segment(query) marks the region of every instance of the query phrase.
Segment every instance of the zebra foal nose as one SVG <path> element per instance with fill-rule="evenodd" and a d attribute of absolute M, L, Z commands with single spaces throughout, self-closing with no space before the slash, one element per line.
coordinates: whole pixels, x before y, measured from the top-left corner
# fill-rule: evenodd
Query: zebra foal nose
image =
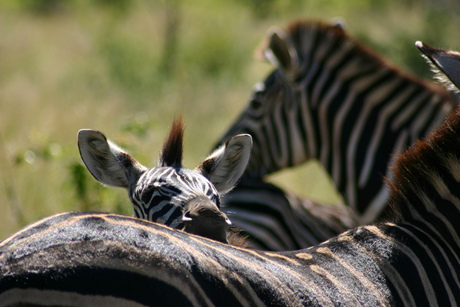
<path fill-rule="evenodd" d="M 224 213 L 214 203 L 204 196 L 199 196 L 187 202 L 183 210 L 182 222 L 184 223 L 184 227 L 182 230 L 186 231 L 186 232 L 202 236 L 225 243 L 228 243 L 227 238 L 227 229 L 232 223 Z"/>

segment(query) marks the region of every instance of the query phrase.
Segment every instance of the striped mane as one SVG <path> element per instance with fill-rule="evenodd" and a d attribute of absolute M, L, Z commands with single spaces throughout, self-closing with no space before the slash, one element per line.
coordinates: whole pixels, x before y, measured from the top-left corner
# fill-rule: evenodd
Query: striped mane
<path fill-rule="evenodd" d="M 158 165 L 163 167 L 170 166 L 180 168 L 182 167 L 183 141 L 184 127 L 182 117 L 180 117 L 174 120 L 168 137 L 164 143 L 162 149 L 159 159 Z"/>
<path fill-rule="evenodd" d="M 287 39 L 293 46 L 299 58 L 298 63 L 301 69 L 306 65 L 313 63 L 322 63 L 322 65 L 332 67 L 336 69 L 337 65 L 332 58 L 321 58 L 317 56 L 313 59 L 308 58 L 312 53 L 319 54 L 315 51 L 323 49 L 322 55 L 326 54 L 328 49 L 348 50 L 346 61 L 343 65 L 350 65 L 355 71 L 358 67 L 362 74 L 367 74 L 377 70 L 382 69 L 399 76 L 403 78 L 407 78 L 412 82 L 431 89 L 437 92 L 447 99 L 445 90 L 437 84 L 423 80 L 405 72 L 359 41 L 348 34 L 343 30 L 342 26 L 315 20 L 299 20 L 289 24 L 286 28 L 285 32 Z M 268 42 L 264 42 L 259 50 L 265 51 L 268 46 Z M 359 72 L 354 72 L 353 77 L 359 76 Z"/>
<path fill-rule="evenodd" d="M 417 141 L 414 145 L 396 158 L 396 163 L 394 169 L 394 179 L 387 181 L 390 192 L 389 204 L 396 214 L 396 223 L 413 218 L 427 217 L 434 212 L 442 211 L 443 215 L 452 219 L 452 226 L 459 223 L 454 221 L 459 218 L 460 206 L 460 195 L 459 191 L 460 185 L 460 153 L 458 149 L 460 145 L 460 109 L 449 115 L 444 124 L 422 140 Z"/>

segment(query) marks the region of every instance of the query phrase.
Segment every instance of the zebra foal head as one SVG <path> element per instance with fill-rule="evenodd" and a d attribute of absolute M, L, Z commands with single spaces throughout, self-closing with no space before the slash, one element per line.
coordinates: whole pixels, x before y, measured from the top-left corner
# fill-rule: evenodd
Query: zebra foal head
<path fill-rule="evenodd" d="M 90 173 L 101 183 L 108 186 L 125 188 L 134 207 L 135 216 L 223 242 L 226 242 L 226 231 L 231 222 L 224 213 L 220 211 L 220 195 L 224 194 L 231 190 L 243 173 L 249 159 L 252 143 L 251 136 L 242 134 L 235 136 L 215 151 L 198 165 L 193 171 L 182 166 L 183 127 L 182 118 L 174 121 L 169 135 L 164 144 L 156 167 L 150 169 L 144 166 L 114 143 L 108 140 L 101 132 L 93 130 L 80 130 L 78 134 L 78 145 L 81 157 Z"/>

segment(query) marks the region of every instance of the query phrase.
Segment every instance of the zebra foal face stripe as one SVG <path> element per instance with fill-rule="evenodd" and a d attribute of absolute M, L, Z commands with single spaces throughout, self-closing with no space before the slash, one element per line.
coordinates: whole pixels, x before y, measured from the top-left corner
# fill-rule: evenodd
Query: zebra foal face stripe
<path fill-rule="evenodd" d="M 221 241 L 226 243 L 226 229 L 231 223 L 225 214 L 220 211 L 220 195 L 225 193 L 232 189 L 241 176 L 249 159 L 252 141 L 249 135 L 238 135 L 232 138 L 202 162 L 193 170 L 182 167 L 182 150 L 183 128 L 182 120 L 178 119 L 173 123 L 170 134 L 165 142 L 156 167 L 149 169 L 141 164 L 98 131 L 90 130 L 80 130 L 78 134 L 78 145 L 82 159 L 91 174 L 99 181 L 108 186 L 125 188 L 134 207 L 134 216 L 156 222 Z"/>
<path fill-rule="evenodd" d="M 135 216 L 177 228 L 184 222 L 178 218 L 183 217 L 184 205 L 195 198 L 199 198 L 204 201 L 210 201 L 215 204 L 218 209 L 220 206 L 220 200 L 219 193 L 211 182 L 201 174 L 187 169 L 182 168 L 178 169 L 170 167 L 159 167 L 147 171 L 141 175 L 138 182 L 130 193 L 131 200 L 134 205 Z"/>

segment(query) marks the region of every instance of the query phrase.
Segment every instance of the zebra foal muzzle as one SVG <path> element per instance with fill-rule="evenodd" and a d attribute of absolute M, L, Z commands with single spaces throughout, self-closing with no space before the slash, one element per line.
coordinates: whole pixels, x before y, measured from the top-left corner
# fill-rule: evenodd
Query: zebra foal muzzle
<path fill-rule="evenodd" d="M 220 210 L 216 205 L 205 196 L 199 196 L 192 199 L 185 204 L 183 211 L 182 221 L 184 225 L 183 231 L 213 239 L 224 243 L 228 242 L 226 237 L 228 227 L 232 224 L 227 215 Z"/>

